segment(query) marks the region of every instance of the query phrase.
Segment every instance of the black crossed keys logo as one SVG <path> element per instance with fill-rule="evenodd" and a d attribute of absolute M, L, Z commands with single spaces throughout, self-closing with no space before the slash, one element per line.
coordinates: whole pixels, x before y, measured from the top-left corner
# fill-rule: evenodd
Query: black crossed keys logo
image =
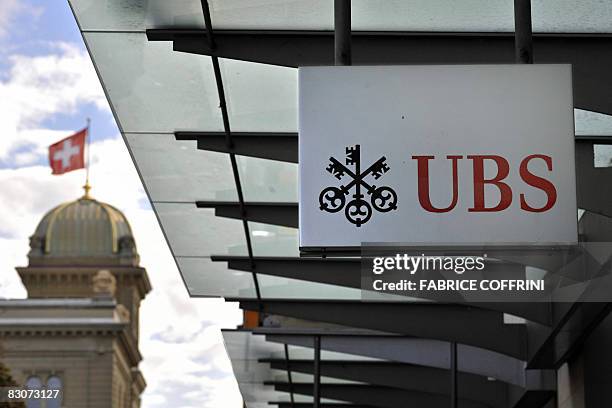
<path fill-rule="evenodd" d="M 320 210 L 332 213 L 340 212 L 344 207 L 346 219 L 358 227 L 369 221 L 372 215 L 372 207 L 380 212 L 388 212 L 397 209 L 397 194 L 393 189 L 387 186 L 378 187 L 365 181 L 366 178 L 371 176 L 375 180 L 380 179 L 389 169 L 384 156 L 379 159 L 361 173 L 361 164 L 360 145 L 346 147 L 346 166 L 332 156 L 326 170 L 340 181 L 347 175 L 351 180 L 348 184 L 337 187 L 330 186 L 322 190 L 319 197 Z M 370 204 L 365 200 L 362 191 L 363 186 L 369 196 Z M 349 196 L 354 187 L 353 199 L 346 203 L 346 196 Z M 346 167 L 353 165 L 354 171 Z"/>

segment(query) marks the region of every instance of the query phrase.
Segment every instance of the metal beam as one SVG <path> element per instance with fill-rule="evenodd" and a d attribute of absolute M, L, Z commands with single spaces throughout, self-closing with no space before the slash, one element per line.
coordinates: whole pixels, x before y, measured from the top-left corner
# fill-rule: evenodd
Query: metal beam
<path fill-rule="evenodd" d="M 225 145 L 227 149 L 233 149 L 233 141 L 224 89 L 223 80 L 218 57 L 214 56 L 211 59 L 219 101 L 224 131 L 223 133 Z M 205 33 L 205 37 L 202 42 L 212 49 L 216 48 L 215 37 L 214 39 L 209 6 L 207 0 L 201 0 L 202 11 L 204 20 L 206 24 Z M 237 165 L 237 161 L 234 153 L 230 153 L 229 155 L 234 181 L 239 202 L 242 207 L 244 204 L 244 197 L 240 175 Z M 249 225 L 246 220 L 242 220 L 243 230 L 249 257 L 253 257 L 253 249 L 249 229 Z M 252 275 L 256 296 L 259 301 L 261 297 L 259 284 L 256 272 L 252 270 Z"/>
<path fill-rule="evenodd" d="M 176 140 L 193 140 L 197 141 L 197 148 L 201 150 L 230 153 L 251 157 L 261 158 L 294 163 L 298 163 L 298 146 L 297 133 L 244 132 L 232 132 L 232 145 L 228 146 L 226 142 L 226 135 L 222 132 L 206 132 L 182 131 L 174 133 Z"/>
<path fill-rule="evenodd" d="M 324 350 L 398 362 L 413 365 L 437 368 L 448 371 L 450 367 L 449 352 L 449 342 L 435 340 L 393 335 L 360 335 L 356 334 L 343 336 L 335 335 L 323 335 L 321 339 L 321 346 Z M 525 370 L 525 362 L 499 353 L 462 344 L 458 344 L 458 370 L 460 374 L 467 373 L 494 379 L 513 385 L 526 390 L 539 390 L 550 391 L 556 389 L 556 378 L 554 370 Z M 266 341 L 303 347 L 312 347 L 312 337 L 308 335 L 288 334 L 286 329 L 260 328 L 256 333 L 266 333 Z"/>
<path fill-rule="evenodd" d="M 527 358 L 525 325 L 505 325 L 502 313 L 465 306 L 419 302 L 415 303 L 381 303 L 361 302 L 347 303 L 316 301 L 307 302 L 291 301 L 266 301 L 262 301 L 262 312 L 314 321 L 401 334 L 424 338 L 458 342 L 493 351 L 522 360 Z M 240 307 L 249 310 L 257 310 L 253 301 L 240 301 Z"/>
<path fill-rule="evenodd" d="M 351 51 L 351 0 L 334 0 L 334 34 L 335 64 L 338 65 L 351 65 L 352 60 Z"/>
<path fill-rule="evenodd" d="M 375 385 L 392 387 L 400 389 L 426 392 L 444 395 L 449 395 L 448 388 L 448 371 L 443 369 L 413 365 L 387 361 L 364 361 L 346 360 L 340 361 L 322 360 L 321 365 L 321 375 L 328 377 L 360 382 Z M 509 387 L 515 387 L 518 393 L 519 388 L 500 381 L 490 381 L 485 377 L 461 372 L 457 379 L 461 384 L 461 397 L 471 400 L 484 402 L 492 406 L 506 407 L 509 396 Z M 314 374 L 313 360 L 293 360 L 291 366 L 291 371 L 309 374 Z M 263 359 L 259 362 L 270 364 L 271 369 L 287 371 L 288 366 L 283 359 Z"/>
<path fill-rule="evenodd" d="M 323 259 L 319 258 L 279 257 L 256 257 L 254 265 L 258 272 L 268 275 L 304 280 L 312 282 L 324 283 L 356 288 L 360 287 L 360 264 L 359 260 L 355 260 L 332 258 Z M 228 262 L 228 269 L 244 271 L 250 271 L 252 267 L 248 262 L 248 258 L 241 256 L 219 255 L 213 255 L 210 259 L 214 262 Z"/>
<path fill-rule="evenodd" d="M 341 258 L 324 258 L 268 257 L 254 257 L 253 262 L 246 256 L 214 255 L 210 258 L 214 262 L 227 262 L 229 270 L 252 271 L 255 267 L 258 274 L 282 277 L 354 288 L 361 288 L 361 263 L 359 259 Z M 549 305 L 543 302 L 528 303 L 516 302 L 498 302 L 494 303 L 488 302 L 468 303 L 461 301 L 462 306 L 470 306 L 512 314 L 542 324 L 547 324 L 551 321 Z M 501 276 L 504 268 L 509 267 L 501 264 L 491 264 L 491 273 Z M 499 268 L 498 272 L 495 268 Z"/>
<path fill-rule="evenodd" d="M 314 381 L 312 390 L 313 400 L 313 404 L 315 408 L 320 408 L 321 392 L 321 373 L 320 369 L 321 357 L 321 338 L 319 335 L 315 335 L 313 339 L 314 358 L 313 369 Z"/>
<path fill-rule="evenodd" d="M 263 203 L 249 202 L 245 202 L 243 206 L 238 202 L 202 201 L 196 201 L 197 208 L 215 208 L 215 216 L 236 219 L 243 219 L 249 221 L 257 222 L 294 228 L 298 228 L 298 207 L 297 203 L 275 203 L 269 202 Z"/>
<path fill-rule="evenodd" d="M 437 407 L 448 407 L 448 392 L 444 393 L 442 389 L 435 392 L 426 392 L 415 390 L 406 390 L 389 387 L 385 387 L 368 384 L 344 384 L 326 383 L 321 385 L 325 397 L 354 403 L 371 405 L 383 408 L 392 407 L 418 406 Z M 506 400 L 499 398 L 495 401 L 482 401 L 482 396 L 475 400 L 463 395 L 458 399 L 458 404 L 463 408 L 469 407 L 506 408 L 541 408 L 554 399 L 555 391 L 526 391 L 517 399 Z M 287 392 L 288 383 L 271 381 L 263 384 L 268 385 L 273 385 L 276 391 Z M 295 385 L 297 394 L 311 395 L 307 388 L 312 385 L 305 383 Z M 415 378 L 405 378 L 412 382 Z M 402 405 L 401 397 L 406 399 Z M 503 394 L 497 397 L 504 397 Z"/>
<path fill-rule="evenodd" d="M 612 310 L 612 303 L 586 302 L 577 302 L 571 305 L 560 303 L 553 303 L 554 313 L 559 316 L 559 321 L 553 331 L 544 331 L 545 335 L 532 335 L 530 339 L 530 351 L 528 359 L 528 368 L 558 368 L 579 351 L 588 337 L 609 314 Z M 529 330 L 534 333 L 538 333 L 541 328 Z"/>
<path fill-rule="evenodd" d="M 290 400 L 293 406 L 295 403 L 294 396 L 292 388 L 292 382 L 293 384 L 292 375 L 292 371 L 290 358 L 288 346 L 287 344 L 284 344 L 284 350 L 285 360 L 284 358 L 285 365 L 285 369 L 287 372 L 287 376 L 290 388 Z"/>
<path fill-rule="evenodd" d="M 282 402 L 271 401 L 267 404 L 278 406 L 278 408 L 314 408 L 313 403 L 299 402 L 301 403 Z M 375 408 L 370 405 L 357 404 L 337 403 L 321 403 L 319 408 Z"/>
<path fill-rule="evenodd" d="M 422 32 L 352 32 L 352 56 L 354 65 L 389 64 L 443 64 L 514 63 L 514 33 L 444 33 Z M 206 30 L 188 29 L 153 29 L 146 32 L 149 41 L 172 41 L 174 50 L 191 53 L 292 67 L 319 65 L 334 65 L 334 32 L 322 31 L 220 30 L 215 30 L 216 48 L 212 48 L 205 40 Z M 574 97 L 576 107 L 597 112 L 612 114 L 612 95 L 603 84 L 608 83 L 612 65 L 612 34 L 587 34 L 547 33 L 533 35 L 533 48 L 539 63 L 569 63 L 573 65 Z"/>
<path fill-rule="evenodd" d="M 451 402 L 450 404 L 451 408 L 458 408 L 458 383 L 457 346 L 457 342 L 454 341 L 450 343 L 450 358 L 451 362 L 450 373 L 450 398 Z M 462 392 L 465 392 L 463 385 L 462 387 Z"/>
<path fill-rule="evenodd" d="M 517 63 L 532 64 L 533 62 L 533 51 L 532 30 L 531 7 L 531 0 L 514 0 L 515 39 L 515 58 Z"/>
<path fill-rule="evenodd" d="M 410 406 L 419 406 L 431 408 L 448 408 L 448 397 L 437 394 L 414 391 L 409 391 L 388 387 L 376 386 L 364 384 L 337 384 L 323 383 L 321 386 L 321 393 L 322 397 L 360 404 L 364 404 L 384 408 L 396 408 Z M 293 386 L 295 393 L 303 395 L 312 395 L 312 384 L 308 383 L 294 383 Z M 461 404 L 462 408 L 499 408 L 496 406 L 492 406 L 479 402 L 462 399 Z M 288 388 L 286 383 L 282 382 L 272 382 L 264 382 L 264 385 L 273 385 L 276 391 L 286 392 Z"/>
<path fill-rule="evenodd" d="M 594 247 L 601 243 L 601 250 L 605 251 L 608 261 L 602 265 L 602 260 L 591 260 L 585 254 L 585 261 L 577 266 L 581 269 L 586 269 L 590 275 L 595 274 L 594 278 L 586 282 L 579 292 L 575 293 L 569 292 L 572 296 L 564 296 L 564 302 L 555 302 L 551 304 L 551 328 L 546 328 L 539 326 L 532 327 L 528 322 L 528 331 L 529 367 L 538 368 L 559 367 L 574 354 L 579 351 L 589 335 L 612 310 L 612 303 L 608 302 L 612 288 L 610 282 L 611 268 L 609 254 L 609 245 L 612 235 L 612 219 L 593 213 L 587 212 L 582 217 L 579 224 L 579 233 L 588 244 Z M 601 186 L 601 191 L 606 190 L 605 186 Z M 573 290 L 571 285 L 568 290 Z M 567 302 L 574 299 L 573 303 Z M 564 289 L 560 287 L 559 292 Z"/>
<path fill-rule="evenodd" d="M 392 303 L 308 301 L 276 301 L 264 300 L 262 304 L 262 310 L 267 313 L 347 326 L 451 342 L 452 341 L 493 351 L 528 362 L 527 368 L 536 369 L 547 369 L 558 368 L 577 350 L 597 324 L 608 315 L 612 308 L 610 303 L 551 303 L 556 317 L 552 328 L 532 323 L 526 325 L 505 325 L 499 313 L 460 305 L 429 303 Z M 241 308 L 249 310 L 257 310 L 257 302 L 243 300 L 239 303 Z M 402 316 L 394 320 L 388 316 Z M 600 290 L 608 290 L 607 285 Z"/>

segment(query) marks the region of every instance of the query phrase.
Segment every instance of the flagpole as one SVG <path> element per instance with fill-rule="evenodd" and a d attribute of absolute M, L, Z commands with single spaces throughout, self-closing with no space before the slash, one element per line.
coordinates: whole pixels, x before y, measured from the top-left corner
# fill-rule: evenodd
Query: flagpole
<path fill-rule="evenodd" d="M 85 191 L 84 198 L 90 198 L 89 192 L 91 188 L 89 181 L 90 158 L 90 133 L 91 121 L 89 117 L 87 118 L 86 135 L 86 149 L 87 153 L 86 164 L 86 181 L 83 187 Z"/>

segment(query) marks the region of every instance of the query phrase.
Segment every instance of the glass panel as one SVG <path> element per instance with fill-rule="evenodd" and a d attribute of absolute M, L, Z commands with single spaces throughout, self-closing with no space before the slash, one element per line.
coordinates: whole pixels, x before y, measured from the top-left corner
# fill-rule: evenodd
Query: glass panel
<path fill-rule="evenodd" d="M 320 379 L 322 384 L 363 384 L 363 382 L 360 382 L 349 380 L 324 376 L 321 376 Z M 292 372 L 292 381 L 295 383 L 314 383 L 314 375 L 302 373 Z M 279 377 L 275 376 L 275 372 L 271 372 L 273 382 L 274 381 L 287 381 L 282 379 L 282 373 Z"/>
<path fill-rule="evenodd" d="M 612 5 L 609 1 L 591 0 L 584 0 L 577 2 L 573 0 L 556 0 L 553 5 L 550 1 L 544 0 L 532 0 L 532 8 L 533 30 L 537 32 L 583 32 L 600 33 L 612 31 Z M 496 0 L 502 3 L 503 0 Z"/>
<path fill-rule="evenodd" d="M 231 360 L 234 373 L 238 381 L 241 392 L 245 401 L 286 401 L 288 396 L 286 393 L 278 393 L 262 384 L 266 381 L 288 381 L 287 373 L 283 371 L 270 369 L 267 363 L 258 363 L 260 359 L 270 358 L 285 359 L 284 347 L 281 343 L 267 342 L 263 335 L 253 335 L 250 331 L 236 330 L 222 330 L 226 350 Z M 288 349 L 290 358 L 296 360 L 312 360 L 314 356 L 313 348 L 290 345 Z M 376 360 L 359 356 L 321 350 L 321 360 L 364 360 L 373 361 Z M 311 375 L 294 373 L 293 382 L 309 382 L 313 379 Z M 352 383 L 354 382 L 325 377 L 321 377 L 322 383 Z M 310 397 L 306 396 L 298 402 L 310 402 Z M 335 402 L 332 400 L 324 400 L 328 402 Z"/>
<path fill-rule="evenodd" d="M 464 0 L 460 1 L 442 0 L 352 0 L 352 30 L 399 31 L 467 31 L 514 32 L 514 17 L 513 2 L 505 0 Z M 553 3 L 545 0 L 532 0 L 532 23 L 534 32 L 610 32 L 612 28 L 612 7 L 610 3 L 593 0 L 577 2 L 573 0 L 558 0 Z"/>
<path fill-rule="evenodd" d="M 297 164 L 254 158 L 243 156 L 237 156 L 238 169 L 240 174 L 245 201 L 282 202 L 297 202 Z"/>
<path fill-rule="evenodd" d="M 464 0 L 460 1 L 438 0 L 352 0 L 352 30 L 414 31 L 514 31 L 513 12 L 513 2 L 504 0 Z"/>
<path fill-rule="evenodd" d="M 574 109 L 575 125 L 575 135 L 612 135 L 612 116 L 584 110 Z"/>
<path fill-rule="evenodd" d="M 285 359 L 284 346 L 280 343 L 270 342 L 266 341 L 265 336 L 252 334 L 252 332 L 244 330 L 222 330 L 226 350 L 232 361 L 257 361 L 264 358 Z M 314 354 L 312 348 L 290 345 L 289 349 L 290 359 L 314 359 Z M 339 353 L 329 353 L 322 350 L 321 357 L 322 359 L 328 356 L 338 357 Z"/>
<path fill-rule="evenodd" d="M 255 256 L 282 256 L 299 257 L 299 244 L 298 229 L 251 222 L 249 224 L 252 238 L 253 252 Z"/>
<path fill-rule="evenodd" d="M 254 406 L 258 407 L 260 405 L 252 405 L 264 403 L 262 406 L 271 407 L 266 403 L 269 401 L 280 401 L 289 402 L 289 394 L 277 391 L 276 392 L 273 385 L 265 385 L 260 382 L 239 382 L 238 384 L 244 401 L 247 403 L 247 408 L 250 408 Z"/>
<path fill-rule="evenodd" d="M 236 330 L 228 329 L 222 331 L 226 350 L 232 359 L 241 360 L 255 360 L 266 358 L 284 359 L 285 357 L 283 344 L 274 342 L 266 341 L 265 335 L 255 334 L 247 330 Z M 339 360 L 362 361 L 382 361 L 382 360 L 358 355 L 322 350 L 321 355 L 321 360 Z M 293 360 L 312 360 L 314 356 L 313 348 L 299 346 L 289 345 L 289 357 Z"/>
<path fill-rule="evenodd" d="M 242 222 L 238 220 L 218 217 L 214 216 L 214 209 L 205 209 L 197 208 L 194 203 L 158 203 L 154 202 L 153 206 L 161 222 L 162 227 L 171 247 L 174 256 L 204 256 L 230 254 L 235 255 L 246 255 L 247 253 Z"/>
<path fill-rule="evenodd" d="M 248 299 L 256 299 L 256 294 L 251 272 L 228 270 L 225 262 L 213 262 L 207 257 L 200 257 L 194 258 L 177 256 L 176 259 L 181 273 L 191 296 L 216 297 L 226 297 Z M 262 298 L 287 299 L 323 299 L 346 300 L 362 300 L 361 289 L 343 287 L 339 286 L 266 275 L 257 274 L 258 281 Z M 411 298 L 371 291 L 368 295 L 367 300 L 392 301 L 411 301 Z"/>
<path fill-rule="evenodd" d="M 166 203 L 154 202 L 153 206 L 161 222 L 162 227 L 175 256 L 202 256 L 207 257 L 213 255 L 248 255 L 244 231 L 241 220 L 219 217 L 215 216 L 213 208 L 197 208 L 194 203 Z M 249 228 L 252 238 L 253 252 L 254 256 L 299 256 L 298 229 L 251 222 Z"/>
<path fill-rule="evenodd" d="M 612 145 L 593 145 L 594 155 L 594 167 L 599 168 L 612 167 Z"/>
<path fill-rule="evenodd" d="M 231 127 L 232 131 L 242 131 L 297 132 L 297 69 L 225 59 L 220 60 Z"/>
<path fill-rule="evenodd" d="M 333 28 L 333 0 L 210 0 L 211 17 L 214 28 L 268 29 L 289 29 L 293 30 L 308 29 L 319 30 Z"/>
<path fill-rule="evenodd" d="M 352 0 L 352 30 L 443 31 L 514 31 L 513 2 L 505 0 Z M 297 29 L 331 30 L 333 26 L 333 0 L 302 1 L 296 0 L 211 0 L 212 23 L 217 28 L 264 29 Z M 573 0 L 556 0 L 553 7 L 547 0 L 532 0 L 533 31 L 554 32 L 610 32 L 612 28 L 612 4 L 598 0 L 589 0 L 577 2 Z"/>
<path fill-rule="evenodd" d="M 222 330 L 225 348 L 231 359 L 242 360 L 256 360 L 260 358 L 284 358 L 284 348 L 282 344 L 269 342 L 266 341 L 264 336 L 260 335 L 253 335 L 250 331 L 242 330 Z"/>
<path fill-rule="evenodd" d="M 348 300 L 362 300 L 362 295 L 361 290 L 356 288 L 351 288 L 328 284 L 318 283 L 301 280 L 258 274 L 258 280 L 262 298 L 285 299 L 325 299 Z M 410 298 L 378 292 L 372 292 L 367 295 L 367 300 L 387 300 L 408 301 Z"/>
<path fill-rule="evenodd" d="M 513 31 L 513 2 L 505 0 L 352 0 L 352 26 L 354 30 L 445 31 Z M 147 28 L 204 28 L 200 1 L 196 0 L 69 0 L 83 30 L 143 30 Z M 218 29 L 288 29 L 331 30 L 333 26 L 333 0 L 210 0 L 210 4 L 213 26 Z M 532 0 L 533 30 L 543 32 L 610 32 L 612 28 L 612 6 L 609 2 L 598 0 L 555 0 L 554 4 L 545 0 Z"/>
<path fill-rule="evenodd" d="M 269 365 L 261 363 L 255 360 L 246 360 L 234 358 L 230 355 L 231 364 L 235 378 L 240 383 L 246 383 L 250 382 L 252 383 L 268 381 L 273 378 L 272 371 L 276 375 L 280 376 L 284 375 L 282 371 L 271 370 Z M 286 371 L 284 377 L 287 381 Z"/>
<path fill-rule="evenodd" d="M 208 258 L 189 258 L 177 257 L 176 260 L 190 296 L 195 297 L 226 297 L 252 299 L 256 298 L 256 294 L 253 282 L 252 274 L 248 272 L 235 271 L 227 269 L 225 263 L 213 262 Z"/>
<path fill-rule="evenodd" d="M 84 38 L 101 78 L 112 108 L 117 116 L 122 132 L 151 133 L 155 132 L 172 133 L 179 130 L 222 131 L 222 123 L 212 65 L 210 58 L 172 51 L 172 43 L 162 42 L 148 42 L 145 35 L 141 33 L 85 33 Z"/>
<path fill-rule="evenodd" d="M 189 28 L 204 28 L 204 22 L 200 0 L 123 0 L 119 1 L 113 0 L 68 0 L 80 24 L 81 30 L 138 30 L 142 31 L 147 28 L 162 28 L 166 27 Z"/>
<path fill-rule="evenodd" d="M 153 201 L 176 201 L 193 203 L 198 200 L 207 201 L 211 200 L 220 201 L 237 201 L 237 195 L 230 162 L 228 154 L 198 150 L 196 141 L 177 141 L 173 134 L 138 134 L 126 133 L 125 137 L 134 158 L 139 171 L 143 178 L 148 192 Z"/>

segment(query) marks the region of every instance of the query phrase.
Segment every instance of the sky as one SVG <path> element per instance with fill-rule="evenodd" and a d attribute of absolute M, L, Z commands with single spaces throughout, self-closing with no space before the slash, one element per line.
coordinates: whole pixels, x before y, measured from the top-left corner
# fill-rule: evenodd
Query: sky
<path fill-rule="evenodd" d="M 22 298 L 27 296 L 14 267 L 27 265 L 28 240 L 42 216 L 55 205 L 81 197 L 85 174 L 82 169 L 60 176 L 52 176 L 47 160 L 47 149 L 49 145 L 83 128 L 87 117 L 91 118 L 91 162 L 90 177 L 94 198 L 111 204 L 123 211 L 132 225 L 142 265 L 147 268 L 153 289 L 142 304 L 140 346 L 144 359 L 140 366 L 148 384 L 142 399 L 142 408 L 170 407 L 242 407 L 241 399 L 222 341 L 220 327 L 234 328 L 243 321 L 237 304 L 227 303 L 220 299 L 191 299 L 188 295 L 111 112 L 69 7 L 67 1 L 0 0 L 0 298 Z"/>

